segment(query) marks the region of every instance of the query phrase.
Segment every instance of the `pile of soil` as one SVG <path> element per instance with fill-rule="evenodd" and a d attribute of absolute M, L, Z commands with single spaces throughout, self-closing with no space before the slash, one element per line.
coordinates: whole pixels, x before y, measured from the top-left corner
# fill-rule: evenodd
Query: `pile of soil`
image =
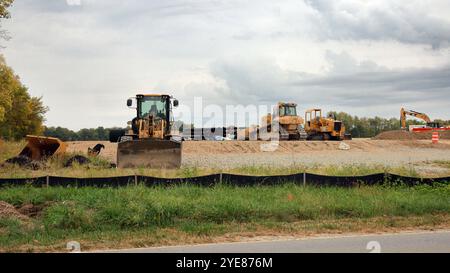
<path fill-rule="evenodd" d="M 381 133 L 377 136 L 372 139 L 376 140 L 429 140 L 431 141 L 433 133 L 434 132 L 412 132 L 401 130 L 397 130 L 393 131 L 389 131 Z M 439 134 L 440 139 L 450 140 L 450 131 L 440 131 Z"/>
<path fill-rule="evenodd" d="M 52 204 L 51 202 L 46 202 L 45 204 L 41 205 L 26 204 L 16 210 L 19 212 L 19 213 L 28 217 L 33 218 L 39 217 L 42 213 L 44 209 Z"/>
<path fill-rule="evenodd" d="M 15 207 L 8 203 L 1 201 L 0 202 L 0 218 L 14 218 L 25 221 L 30 219 L 28 218 L 29 217 L 19 212 Z"/>
<path fill-rule="evenodd" d="M 86 165 L 92 162 L 91 161 L 88 157 L 77 155 L 72 157 L 64 164 L 64 167 L 68 168 L 73 166 L 76 162 L 79 165 Z"/>
<path fill-rule="evenodd" d="M 415 139 L 414 135 L 410 132 L 409 132 L 402 130 L 398 130 L 394 131 L 389 131 L 380 133 L 380 134 L 373 138 L 375 140 L 413 140 Z"/>
<path fill-rule="evenodd" d="M 431 140 L 432 138 L 433 132 L 422 132 L 420 133 L 416 132 L 414 133 L 413 133 L 416 139 L 423 140 Z M 450 131 L 439 131 L 439 138 L 445 140 L 450 140 Z"/>
<path fill-rule="evenodd" d="M 38 170 L 42 168 L 42 164 L 40 162 L 34 161 L 31 159 L 25 156 L 18 156 L 9 159 L 5 161 L 5 163 L 10 164 L 12 164 L 20 166 L 20 167 L 34 170 Z"/>

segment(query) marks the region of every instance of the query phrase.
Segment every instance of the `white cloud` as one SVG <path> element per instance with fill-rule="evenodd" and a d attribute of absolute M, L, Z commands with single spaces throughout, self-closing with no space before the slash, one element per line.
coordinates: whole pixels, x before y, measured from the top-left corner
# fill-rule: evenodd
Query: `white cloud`
<path fill-rule="evenodd" d="M 410 0 L 379 0 L 375 1 L 357 0 L 335 0 L 331 1 L 323 0 L 306 0 L 307 3 L 317 11 L 318 20 L 320 31 L 326 38 L 333 39 L 352 39 L 359 40 L 363 39 L 378 40 L 395 40 L 407 43 L 413 43 L 430 44 L 436 48 L 443 45 L 448 46 L 450 39 L 450 21 L 447 16 L 450 12 L 450 6 L 446 0 L 434 0 L 430 1 Z M 435 11 L 431 14 L 431 6 L 440 4 L 441 8 L 440 12 Z"/>

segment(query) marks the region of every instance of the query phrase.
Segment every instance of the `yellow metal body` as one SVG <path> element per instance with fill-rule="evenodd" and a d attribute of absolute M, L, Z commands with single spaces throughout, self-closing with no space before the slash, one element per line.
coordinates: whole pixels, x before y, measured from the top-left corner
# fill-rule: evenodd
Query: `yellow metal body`
<path fill-rule="evenodd" d="M 403 108 L 401 108 L 400 113 L 401 128 L 405 130 L 407 129 L 407 116 L 409 116 L 417 118 L 425 122 L 427 122 L 426 123 L 428 127 L 437 128 L 441 127 L 439 123 L 433 123 L 430 117 L 426 114 L 411 110 L 406 110 Z"/>
<path fill-rule="evenodd" d="M 28 142 L 27 145 L 20 154 L 20 156 L 24 156 L 36 161 L 40 161 L 49 157 L 58 155 L 62 155 L 66 152 L 67 148 L 67 144 L 63 142 L 57 138 L 46 137 L 34 136 L 30 135 L 25 138 Z"/>
<path fill-rule="evenodd" d="M 164 140 L 166 137 L 165 129 L 168 121 L 167 121 L 163 119 L 158 119 L 154 117 L 150 116 L 145 119 L 138 119 L 134 121 L 135 125 L 138 129 L 137 136 L 138 139 L 146 139 L 148 138 Z M 128 133 L 128 134 L 132 135 L 136 133 L 131 129 L 130 129 Z"/>
<path fill-rule="evenodd" d="M 274 109 L 273 114 L 268 114 L 262 118 L 262 127 L 267 128 L 267 132 L 271 132 L 275 125 L 279 126 L 280 135 L 282 140 L 296 140 L 300 139 L 300 135 L 299 128 L 304 122 L 303 118 L 297 115 L 297 104 L 291 103 L 279 102 L 277 106 Z"/>
<path fill-rule="evenodd" d="M 117 166 L 120 168 L 133 168 L 138 167 L 155 168 L 179 168 L 181 165 L 182 153 L 182 143 L 180 142 L 171 140 L 171 129 L 173 122 L 171 110 L 172 108 L 171 96 L 167 95 L 150 94 L 146 95 L 136 95 L 137 104 L 137 115 L 130 124 L 131 126 L 124 136 L 124 140 L 119 140 L 117 156 Z M 160 102 L 164 103 L 165 107 L 164 112 L 140 111 L 144 102 L 149 98 L 160 98 Z"/>
<path fill-rule="evenodd" d="M 306 111 L 305 116 L 305 130 L 310 140 L 344 140 L 345 136 L 346 129 L 342 121 L 337 121 L 330 117 L 325 119 L 322 115 L 322 109 L 311 109 Z"/>

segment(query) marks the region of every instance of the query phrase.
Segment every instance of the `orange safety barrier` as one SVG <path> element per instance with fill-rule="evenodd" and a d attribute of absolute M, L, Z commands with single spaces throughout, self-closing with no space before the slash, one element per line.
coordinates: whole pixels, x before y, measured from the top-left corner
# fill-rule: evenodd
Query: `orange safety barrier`
<path fill-rule="evenodd" d="M 437 132 L 433 132 L 432 138 L 432 142 L 433 144 L 437 144 L 439 141 L 439 133 Z"/>

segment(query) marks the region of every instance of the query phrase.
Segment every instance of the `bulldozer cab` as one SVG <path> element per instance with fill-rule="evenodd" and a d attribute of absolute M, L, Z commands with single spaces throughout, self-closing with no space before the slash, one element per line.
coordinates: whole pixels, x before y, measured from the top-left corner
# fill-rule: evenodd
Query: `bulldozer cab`
<path fill-rule="evenodd" d="M 273 133 L 273 129 L 278 132 L 281 140 L 298 140 L 306 137 L 303 128 L 302 129 L 303 119 L 297 115 L 297 103 L 291 103 L 279 102 L 275 108 L 274 106 L 274 114 L 272 115 L 269 114 L 263 118 L 262 126 L 266 126 L 268 133 Z"/>
<path fill-rule="evenodd" d="M 311 121 L 314 120 L 318 119 L 319 121 L 322 117 L 322 110 L 320 109 L 309 109 L 311 110 L 307 110 L 305 114 L 305 129 L 309 129 L 311 126 Z"/>
<path fill-rule="evenodd" d="M 278 113 L 280 117 L 289 116 L 297 116 L 297 104 L 291 103 L 279 103 L 278 108 L 279 113 Z"/>

